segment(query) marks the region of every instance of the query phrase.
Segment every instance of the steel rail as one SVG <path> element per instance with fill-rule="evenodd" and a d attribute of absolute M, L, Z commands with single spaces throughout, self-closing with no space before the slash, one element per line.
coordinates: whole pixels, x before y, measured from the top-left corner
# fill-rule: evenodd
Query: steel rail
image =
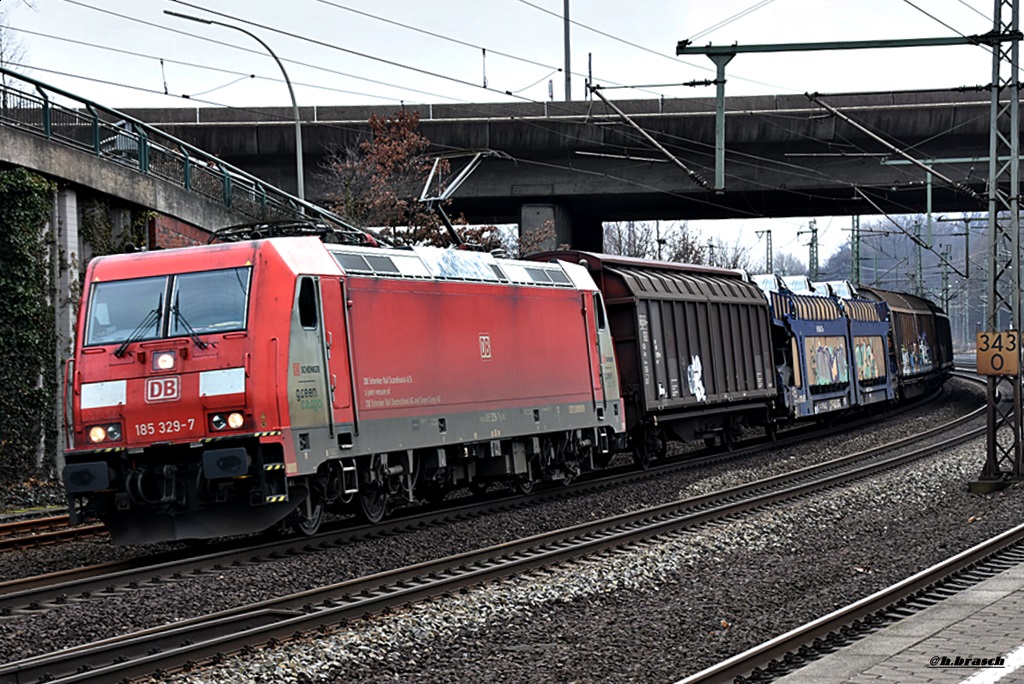
<path fill-rule="evenodd" d="M 15 549 L 25 549 L 98 534 L 105 533 L 104 527 L 99 523 L 75 527 L 70 526 L 68 514 L 41 518 L 33 518 L 0 523 L 0 551 Z"/>

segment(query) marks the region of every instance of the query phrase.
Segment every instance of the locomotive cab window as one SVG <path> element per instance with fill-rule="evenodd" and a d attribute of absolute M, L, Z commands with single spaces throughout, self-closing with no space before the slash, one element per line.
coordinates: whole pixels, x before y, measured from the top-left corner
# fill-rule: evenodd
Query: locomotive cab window
<path fill-rule="evenodd" d="M 157 277 L 95 283 L 92 287 L 86 329 L 85 346 L 121 343 L 138 330 L 134 337 L 138 340 L 154 339 L 160 336 L 160 327 L 168 277 Z"/>
<path fill-rule="evenodd" d="M 84 346 L 119 344 L 129 340 L 136 341 L 198 334 L 228 332 L 245 329 L 251 268 L 246 267 L 95 283 L 91 289 Z"/>
<path fill-rule="evenodd" d="M 297 303 L 299 316 L 301 326 L 306 329 L 315 329 L 318 324 L 318 303 L 314 278 L 304 277 L 300 280 L 300 284 Z"/>
<path fill-rule="evenodd" d="M 249 268 L 237 268 L 182 274 L 174 277 L 168 332 L 168 336 L 177 337 L 189 334 L 190 330 L 198 334 L 239 330 L 245 328 L 249 285 Z"/>

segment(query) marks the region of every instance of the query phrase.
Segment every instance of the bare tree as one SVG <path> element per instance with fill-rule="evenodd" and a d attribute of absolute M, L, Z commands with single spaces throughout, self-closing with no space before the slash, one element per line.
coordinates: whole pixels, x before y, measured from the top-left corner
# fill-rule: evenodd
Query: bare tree
<path fill-rule="evenodd" d="M 22 42 L 9 27 L 8 18 L 8 10 L 0 8 L 0 66 L 9 69 L 25 65 L 27 51 Z M 5 110 L 8 106 L 6 90 L 18 87 L 18 82 L 9 78 L 6 74 L 0 73 L 0 86 L 3 90 L 2 106 Z"/>
<path fill-rule="evenodd" d="M 666 233 L 665 242 L 665 258 L 669 261 L 692 264 L 707 264 L 708 251 L 699 241 L 700 236 L 696 231 L 692 230 L 687 222 L 672 226 Z"/>
<path fill-rule="evenodd" d="M 655 228 L 652 224 L 632 221 L 609 223 L 604 226 L 603 247 L 605 253 L 623 256 L 646 259 L 652 259 L 657 258 L 658 246 Z"/>
<path fill-rule="evenodd" d="M 664 226 L 659 222 L 652 223 L 628 221 L 628 222 L 606 224 L 604 228 L 604 249 L 606 253 L 646 259 L 655 259 L 682 263 L 705 264 L 708 251 L 699 243 L 699 236 L 686 222 L 669 224 Z"/>
<path fill-rule="evenodd" d="M 418 130 L 419 112 L 403 110 L 384 117 L 372 116 L 368 121 L 373 137 L 332 153 L 325 170 L 317 179 L 324 184 L 331 199 L 331 208 L 359 225 L 378 228 L 382 234 L 399 243 L 447 246 L 452 241 L 440 215 L 418 200 L 435 162 L 427 153 L 430 143 Z M 494 226 L 468 226 L 462 216 L 452 219 L 463 242 L 485 249 L 501 248 L 499 230 Z M 437 169 L 442 176 L 449 171 L 448 161 L 443 160 Z"/>
<path fill-rule="evenodd" d="M 780 276 L 799 275 L 803 275 L 807 273 L 807 267 L 796 257 L 789 253 L 776 253 L 774 256 L 774 272 Z"/>
<path fill-rule="evenodd" d="M 754 268 L 750 255 L 750 248 L 742 245 L 738 236 L 733 243 L 727 243 L 721 238 L 713 238 L 708 240 L 708 265 L 724 268 L 750 270 Z"/>

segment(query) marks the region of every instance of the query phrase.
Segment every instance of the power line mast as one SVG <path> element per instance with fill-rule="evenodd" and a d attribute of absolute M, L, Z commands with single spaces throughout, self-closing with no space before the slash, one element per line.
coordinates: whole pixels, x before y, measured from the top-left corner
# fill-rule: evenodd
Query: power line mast
<path fill-rule="evenodd" d="M 771 228 L 755 232 L 758 238 L 766 235 L 766 250 L 765 273 L 773 273 L 773 257 L 772 234 Z"/>
<path fill-rule="evenodd" d="M 816 223 L 816 219 L 810 219 L 808 230 L 804 231 L 798 231 L 798 235 L 810 233 L 808 273 L 811 281 L 818 281 L 818 231 Z"/>
<path fill-rule="evenodd" d="M 860 215 L 852 215 L 851 236 L 851 282 L 859 285 L 861 276 L 860 251 L 861 242 L 860 225 Z"/>
<path fill-rule="evenodd" d="M 916 269 L 915 284 L 915 294 L 922 297 L 925 295 L 923 263 L 923 253 L 921 237 L 921 223 L 920 218 L 916 218 L 914 222 L 915 262 Z"/>
<path fill-rule="evenodd" d="M 989 277 L 987 319 L 987 332 L 1013 331 L 1014 349 L 1005 349 L 1006 353 L 1015 355 L 1016 368 L 1013 375 L 989 375 L 987 386 L 987 458 L 979 479 L 969 485 L 972 491 L 990 491 L 1009 479 L 1020 480 L 1022 471 L 1021 391 L 1019 331 L 1021 327 L 1020 236 L 1019 197 L 1020 193 L 1019 78 L 1018 74 L 1020 33 L 1018 0 L 994 0 L 993 32 L 984 38 L 993 51 L 991 92 L 988 199 L 989 257 Z"/>
<path fill-rule="evenodd" d="M 952 245 L 947 244 L 942 247 L 943 258 L 941 264 L 941 277 L 942 283 L 941 287 L 942 291 L 943 310 L 950 316 L 950 296 L 949 273 L 949 260 L 951 256 Z"/>

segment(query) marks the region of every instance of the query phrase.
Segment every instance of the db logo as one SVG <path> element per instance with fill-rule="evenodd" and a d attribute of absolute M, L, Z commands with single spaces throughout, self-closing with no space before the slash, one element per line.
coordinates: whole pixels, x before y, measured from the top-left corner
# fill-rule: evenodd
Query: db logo
<path fill-rule="evenodd" d="M 492 352 L 491 339 L 489 334 L 480 334 L 479 339 L 480 355 L 482 359 L 492 359 Z"/>
<path fill-rule="evenodd" d="M 147 378 L 145 386 L 145 401 L 148 403 L 154 403 L 174 401 L 180 399 L 180 376 L 168 376 L 166 377 Z"/>

